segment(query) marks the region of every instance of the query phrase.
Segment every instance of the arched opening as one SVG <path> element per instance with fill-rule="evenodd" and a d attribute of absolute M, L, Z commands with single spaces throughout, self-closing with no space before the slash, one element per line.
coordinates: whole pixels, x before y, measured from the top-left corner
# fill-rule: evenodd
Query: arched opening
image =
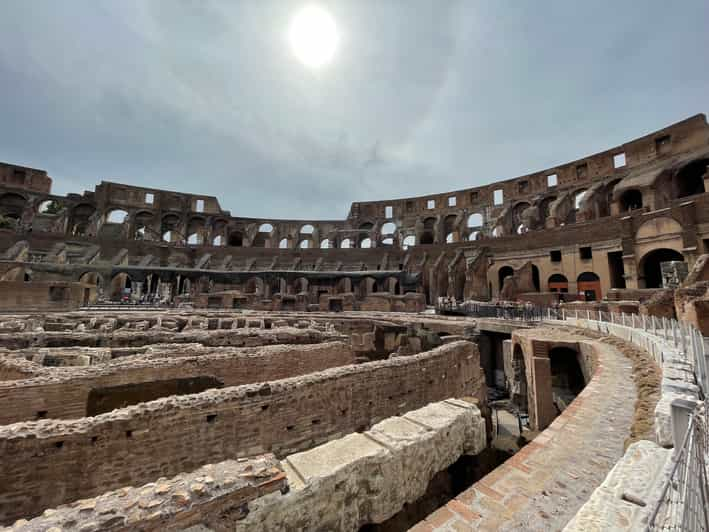
<path fill-rule="evenodd" d="M 87 233 L 91 220 L 91 219 L 95 212 L 95 208 L 91 205 L 87 204 L 80 204 L 73 209 L 71 215 L 71 220 L 69 226 L 69 233 L 73 236 L 85 236 Z"/>
<path fill-rule="evenodd" d="M 426 231 L 422 233 L 420 240 L 420 244 L 433 244 L 434 242 L 434 237 L 432 233 L 433 232 L 431 232 Z"/>
<path fill-rule="evenodd" d="M 539 292 L 541 287 L 540 284 L 540 274 L 539 269 L 536 265 L 532 264 L 531 269 L 532 267 L 532 280 L 534 287 L 537 292 Z"/>
<path fill-rule="evenodd" d="M 168 214 L 163 217 L 161 225 L 161 230 L 162 240 L 168 242 L 176 242 L 180 239 L 180 235 L 177 230 L 180 226 L 180 217 L 175 214 Z"/>
<path fill-rule="evenodd" d="M 521 235 L 521 234 L 528 232 L 528 228 L 523 224 L 519 224 L 516 229 L 516 233 Z"/>
<path fill-rule="evenodd" d="M 602 296 L 600 279 L 597 274 L 590 272 L 582 272 L 577 279 L 577 289 L 580 295 L 583 295 L 586 301 L 595 301 L 601 299 Z"/>
<path fill-rule="evenodd" d="M 149 233 L 155 231 L 150 229 L 154 217 L 152 213 L 145 211 L 136 214 L 134 218 L 134 238 L 138 240 L 144 240 L 150 237 Z"/>
<path fill-rule="evenodd" d="M 213 239 L 212 244 L 214 246 L 224 246 L 225 244 L 225 240 L 223 236 L 222 235 L 218 235 Z"/>
<path fill-rule="evenodd" d="M 583 201 L 586 195 L 587 191 L 588 190 L 584 189 L 579 191 L 578 190 L 575 194 L 574 199 L 574 207 L 577 211 L 581 208 Z"/>
<path fill-rule="evenodd" d="M 264 223 L 259 226 L 258 232 L 261 233 L 266 233 L 270 234 L 273 230 L 273 226 L 272 225 L 268 223 Z"/>
<path fill-rule="evenodd" d="M 552 399 L 559 413 L 563 412 L 565 409 L 585 387 L 585 379 L 579 361 L 579 354 L 574 350 L 567 347 L 555 347 L 549 351 L 550 367 L 552 386 Z"/>
<path fill-rule="evenodd" d="M 244 286 L 244 294 L 263 295 L 263 290 L 264 285 L 262 279 L 258 277 L 253 277 L 248 279 Z"/>
<path fill-rule="evenodd" d="M 662 263 L 671 262 L 684 262 L 684 256 L 679 252 L 672 249 L 665 248 L 661 248 L 649 252 L 640 260 L 640 279 L 642 287 L 647 288 L 662 288 L 663 284 Z"/>
<path fill-rule="evenodd" d="M 305 278 L 297 278 L 294 283 L 294 287 L 296 294 L 307 293 L 308 291 L 308 280 Z"/>
<path fill-rule="evenodd" d="M 301 249 L 308 249 L 311 247 L 311 243 L 312 243 L 310 239 L 304 239 L 299 242 L 298 247 Z"/>
<path fill-rule="evenodd" d="M 236 231 L 229 234 L 228 241 L 228 246 L 237 247 L 243 247 L 243 235 L 240 231 Z"/>
<path fill-rule="evenodd" d="M 118 273 L 111 279 L 111 291 L 110 298 L 115 301 L 129 301 L 132 291 L 132 281 L 129 275 L 125 273 Z"/>
<path fill-rule="evenodd" d="M 382 245 L 387 246 L 393 246 L 394 244 L 394 239 L 390 237 L 386 238 L 385 237 L 382 241 Z"/>
<path fill-rule="evenodd" d="M 503 236 L 504 232 L 503 227 L 498 225 L 498 226 L 495 227 L 492 232 L 492 236 L 496 238 Z"/>
<path fill-rule="evenodd" d="M 642 193 L 638 190 L 633 189 L 625 191 L 621 196 L 620 199 L 621 210 L 625 211 L 630 211 L 642 208 L 643 204 Z"/>
<path fill-rule="evenodd" d="M 360 244 L 360 248 L 367 249 L 372 247 L 372 241 L 371 239 L 367 237 L 362 240 Z"/>
<path fill-rule="evenodd" d="M 321 249 L 328 249 L 331 247 L 330 240 L 326 238 L 321 241 L 320 246 Z"/>
<path fill-rule="evenodd" d="M 288 242 L 287 238 L 282 238 L 279 243 L 279 249 L 287 249 L 288 247 Z"/>
<path fill-rule="evenodd" d="M 38 209 L 38 213 L 46 215 L 56 215 L 62 210 L 62 206 L 58 202 L 54 200 L 45 200 L 39 204 Z"/>
<path fill-rule="evenodd" d="M 20 219 L 26 203 L 26 201 L 24 197 L 18 194 L 9 193 L 0 196 L 0 216 L 15 219 Z"/>
<path fill-rule="evenodd" d="M 434 236 L 435 218 L 430 217 L 423 220 L 423 230 L 420 236 L 419 240 L 419 244 L 434 244 Z"/>
<path fill-rule="evenodd" d="M 344 238 L 340 243 L 340 248 L 343 249 L 347 249 L 351 248 L 351 240 L 348 238 Z"/>
<path fill-rule="evenodd" d="M 301 227 L 299 233 L 302 234 L 312 234 L 314 231 L 314 226 L 310 224 L 306 224 Z"/>
<path fill-rule="evenodd" d="M 119 209 L 115 209 L 110 211 L 109 211 L 106 217 L 106 223 L 111 223 L 120 224 L 124 223 L 127 219 L 128 215 L 127 211 Z"/>
<path fill-rule="evenodd" d="M 541 226 L 544 227 L 546 219 L 550 216 L 550 208 L 551 204 L 557 199 L 556 196 L 549 196 L 541 200 L 539 204 L 539 210 Z"/>
<path fill-rule="evenodd" d="M 269 235 L 268 233 L 267 233 L 260 232 L 255 235 L 251 245 L 253 247 L 259 247 L 263 248 L 266 247 L 267 242 Z"/>
<path fill-rule="evenodd" d="M 446 240 L 445 238 L 446 243 L 454 243 L 456 242 L 455 235 L 454 233 L 448 233 L 446 236 Z"/>
<path fill-rule="evenodd" d="M 22 267 L 18 266 L 10 269 L 3 274 L 0 278 L 0 280 L 5 281 L 30 281 L 31 279 L 29 273 Z"/>
<path fill-rule="evenodd" d="M 191 233 L 193 234 L 188 235 L 187 242 L 190 245 L 198 245 L 202 244 L 202 238 L 200 234 L 196 233 Z"/>
<path fill-rule="evenodd" d="M 402 248 L 405 250 L 412 246 L 415 246 L 415 236 L 411 235 L 405 237 L 402 244 Z"/>
<path fill-rule="evenodd" d="M 474 230 L 476 231 L 473 231 L 469 234 L 468 239 L 470 241 L 474 241 L 479 239 L 481 234 L 480 231 Z"/>
<path fill-rule="evenodd" d="M 701 159 L 688 164 L 678 171 L 674 181 L 675 187 L 676 197 L 679 198 L 690 196 L 706 192 L 704 182 L 704 178 L 709 170 L 709 159 Z"/>
<path fill-rule="evenodd" d="M 523 222 L 523 212 L 530 207 L 531 207 L 530 203 L 526 202 L 520 202 L 513 207 L 512 214 L 512 223 L 513 227 L 519 227 Z"/>
<path fill-rule="evenodd" d="M 388 223 L 383 224 L 381 230 L 381 234 L 382 236 L 387 235 L 393 235 L 395 232 L 397 228 L 396 224 L 391 222 L 386 222 Z"/>
<path fill-rule="evenodd" d="M 508 266 L 503 266 L 498 270 L 499 290 L 501 291 L 503 287 L 504 283 L 504 279 L 513 275 L 514 271 L 512 267 Z"/>
<path fill-rule="evenodd" d="M 556 273 L 550 276 L 548 280 L 548 291 L 556 293 L 568 293 L 568 279 L 564 275 Z"/>
<path fill-rule="evenodd" d="M 515 344 L 513 349 L 512 366 L 512 375 L 509 383 L 510 387 L 510 397 L 512 405 L 521 413 L 528 413 L 528 385 L 527 380 L 526 365 L 522 349 L 519 344 Z"/>
<path fill-rule="evenodd" d="M 482 214 L 478 213 L 474 213 L 469 216 L 467 222 L 467 226 L 470 228 L 479 228 L 483 226 L 483 218 Z"/>

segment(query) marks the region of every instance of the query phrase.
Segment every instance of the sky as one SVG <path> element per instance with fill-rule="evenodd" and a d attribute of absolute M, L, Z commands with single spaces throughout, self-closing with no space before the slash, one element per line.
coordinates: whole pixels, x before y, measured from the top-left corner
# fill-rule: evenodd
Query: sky
<path fill-rule="evenodd" d="M 709 113 L 709 2 L 705 0 L 662 1 L 476 0 L 337 0 L 327 1 L 255 0 L 1 0 L 0 5 L 0 161 L 48 170 L 58 194 L 91 190 L 102 180 L 215 196 L 233 216 L 344 220 L 353 201 L 383 200 L 455 190 L 519 176 L 601 151 L 698 113 Z M 327 10 L 336 22 L 340 43 L 330 63 L 314 70 L 299 61 L 288 42 L 288 28 L 295 14 L 310 3 Z"/>

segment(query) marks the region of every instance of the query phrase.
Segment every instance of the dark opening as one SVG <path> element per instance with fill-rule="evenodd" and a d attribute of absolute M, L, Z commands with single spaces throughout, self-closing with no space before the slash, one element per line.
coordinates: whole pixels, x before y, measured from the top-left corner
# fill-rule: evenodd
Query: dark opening
<path fill-rule="evenodd" d="M 242 247 L 243 245 L 243 238 L 242 234 L 237 232 L 238 233 L 233 233 L 229 235 L 228 241 L 228 245 L 230 246 L 237 247 Z"/>
<path fill-rule="evenodd" d="M 330 299 L 329 302 L 329 310 L 332 312 L 342 312 L 343 310 L 343 303 L 342 299 Z"/>
<path fill-rule="evenodd" d="M 608 263 L 610 275 L 611 288 L 626 288 L 626 284 L 624 274 L 623 251 L 608 252 Z"/>
<path fill-rule="evenodd" d="M 501 291 L 503 287 L 505 278 L 513 275 L 514 271 L 512 267 L 508 266 L 504 266 L 498 271 L 499 285 L 499 290 Z"/>
<path fill-rule="evenodd" d="M 640 191 L 636 190 L 628 190 L 621 196 L 620 201 L 622 210 L 626 211 L 630 211 L 642 208 L 643 204 L 642 195 Z"/>
<path fill-rule="evenodd" d="M 549 277 L 548 282 L 548 288 L 550 292 L 561 293 L 568 293 L 568 280 L 564 275 L 560 274 L 554 274 Z"/>
<path fill-rule="evenodd" d="M 701 159 L 688 164 L 677 173 L 676 180 L 676 184 L 677 198 L 680 198 L 705 192 L 704 180 L 704 176 L 707 172 L 707 167 L 709 164 L 709 159 Z"/>
<path fill-rule="evenodd" d="M 684 261 L 683 255 L 675 250 L 663 248 L 649 252 L 641 261 L 641 271 L 644 278 L 644 282 L 645 288 L 662 288 L 662 282 L 661 263 L 675 261 Z"/>
<path fill-rule="evenodd" d="M 420 238 L 420 244 L 432 244 L 434 243 L 434 239 L 433 234 L 432 232 L 426 231 L 427 232 L 423 232 Z"/>
<path fill-rule="evenodd" d="M 207 307 L 213 309 L 218 309 L 223 307 L 223 300 L 222 296 L 210 296 L 212 297 L 208 297 L 207 303 Z"/>
<path fill-rule="evenodd" d="M 554 250 L 550 251 L 550 258 L 551 262 L 561 262 L 562 260 L 562 254 L 560 250 Z"/>
<path fill-rule="evenodd" d="M 512 370 L 513 374 L 511 379 L 510 392 L 511 403 L 517 408 L 519 412 L 525 413 L 528 412 L 528 388 L 526 370 L 526 365 L 522 350 L 519 344 L 515 344 L 513 352 L 512 365 Z"/>
<path fill-rule="evenodd" d="M 552 395 L 554 403 L 560 413 L 562 412 L 585 387 L 585 381 L 581 367 L 578 358 L 579 356 L 575 350 L 565 347 L 559 347 L 552 349 L 549 353 L 552 384 Z"/>
<path fill-rule="evenodd" d="M 592 248 L 590 247 L 580 247 L 579 250 L 580 258 L 583 260 L 588 260 L 592 259 Z"/>
<path fill-rule="evenodd" d="M 59 302 L 67 300 L 67 295 L 68 291 L 67 287 L 49 287 L 49 300 L 52 302 Z"/>
<path fill-rule="evenodd" d="M 532 265 L 532 280 L 536 291 L 540 291 L 540 275 L 538 267 L 536 265 Z"/>
<path fill-rule="evenodd" d="M 163 397 L 175 395 L 184 395 L 197 393 L 210 389 L 223 387 L 223 383 L 214 377 L 208 376 L 199 376 L 197 377 L 172 379 L 104 387 L 91 389 L 88 396 L 86 413 L 87 417 L 94 416 L 120 408 L 153 400 Z"/>

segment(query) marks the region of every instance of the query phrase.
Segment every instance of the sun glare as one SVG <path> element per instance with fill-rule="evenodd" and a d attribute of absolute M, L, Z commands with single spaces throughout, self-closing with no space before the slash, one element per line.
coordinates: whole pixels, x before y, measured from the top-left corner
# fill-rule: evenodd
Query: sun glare
<path fill-rule="evenodd" d="M 316 68 L 323 66 L 331 61 L 336 51 L 339 39 L 335 20 L 327 11 L 319 7 L 312 5 L 303 8 L 296 13 L 291 23 L 289 34 L 289 42 L 296 57 L 304 64 L 309 67 Z"/>

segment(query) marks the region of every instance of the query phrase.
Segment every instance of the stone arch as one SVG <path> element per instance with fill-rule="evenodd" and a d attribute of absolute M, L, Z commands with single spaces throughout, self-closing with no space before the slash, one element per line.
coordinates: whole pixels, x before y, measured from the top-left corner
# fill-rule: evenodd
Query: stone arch
<path fill-rule="evenodd" d="M 433 217 L 428 217 L 423 220 L 422 224 L 423 228 L 419 236 L 418 244 L 433 244 L 435 241 L 435 232 L 434 234 L 436 219 Z"/>
<path fill-rule="evenodd" d="M 71 211 L 70 220 L 68 226 L 69 234 L 73 236 L 86 236 L 91 223 L 91 219 L 97 209 L 93 205 L 86 203 L 76 205 Z"/>
<path fill-rule="evenodd" d="M 340 245 L 339 247 L 342 249 L 348 249 L 352 247 L 352 243 L 351 239 L 347 238 L 341 240 Z"/>
<path fill-rule="evenodd" d="M 467 224 L 468 228 L 472 228 L 474 229 L 482 227 L 484 223 L 483 215 L 479 213 L 474 213 L 469 216 L 467 220 Z"/>
<path fill-rule="evenodd" d="M 243 232 L 237 230 L 229 233 L 227 245 L 233 247 L 243 247 L 244 243 L 244 237 Z"/>
<path fill-rule="evenodd" d="M 709 158 L 705 158 L 692 161 L 680 168 L 674 176 L 672 190 L 674 198 L 682 198 L 706 192 L 705 183 L 705 179 L 709 179 Z"/>
<path fill-rule="evenodd" d="M 129 297 L 132 292 L 132 288 L 133 280 L 126 272 L 119 272 L 112 277 L 110 287 L 110 298 L 113 300 L 120 300 L 125 297 Z"/>
<path fill-rule="evenodd" d="M 638 280 L 641 288 L 661 288 L 663 284 L 661 265 L 664 262 L 674 262 L 672 261 L 684 262 L 685 259 L 682 253 L 676 250 L 668 248 L 658 248 L 650 251 L 643 256 L 639 261 L 638 274 Z"/>
<path fill-rule="evenodd" d="M 2 216 L 19 220 L 22 216 L 24 209 L 27 204 L 27 199 L 23 196 L 16 193 L 6 193 L 0 196 L 0 216 Z"/>
<path fill-rule="evenodd" d="M 659 235 L 681 234 L 682 228 L 681 224 L 672 218 L 667 216 L 661 216 L 648 220 L 641 225 L 636 232 L 636 240 L 649 239 L 655 239 Z"/>
<path fill-rule="evenodd" d="M 582 272 L 577 278 L 577 289 L 580 294 L 583 294 L 586 301 L 596 301 L 601 299 L 602 295 L 600 279 L 598 275 L 594 272 Z"/>
<path fill-rule="evenodd" d="M 626 212 L 642 208 L 643 206 L 643 196 L 641 191 L 636 189 L 630 189 L 623 192 L 619 199 L 620 207 L 621 211 Z"/>
<path fill-rule="evenodd" d="M 106 213 L 104 219 L 105 223 L 114 224 L 123 224 L 128 220 L 129 214 L 127 211 L 121 208 L 110 208 Z"/>
<path fill-rule="evenodd" d="M 248 279 L 244 285 L 244 294 L 252 294 L 261 296 L 264 295 L 264 281 L 259 277 L 255 276 Z"/>
<path fill-rule="evenodd" d="M 289 245 L 288 243 L 288 239 L 284 237 L 279 242 L 279 249 L 288 249 Z"/>
<path fill-rule="evenodd" d="M 563 346 L 558 346 L 551 349 L 549 353 L 552 394 L 552 400 L 557 409 L 558 413 L 563 412 L 566 408 L 584 388 L 586 384 L 582 367 L 579 361 L 579 353 L 575 350 L 569 347 Z"/>
<path fill-rule="evenodd" d="M 555 273 L 550 276 L 547 283 L 548 285 L 548 289 L 550 292 L 561 293 L 568 293 L 568 279 L 563 275 L 559 273 Z"/>
<path fill-rule="evenodd" d="M 140 240 L 150 239 L 153 235 L 150 234 L 154 232 L 152 226 L 155 217 L 153 213 L 149 211 L 138 211 L 133 218 L 133 238 Z"/>
<path fill-rule="evenodd" d="M 11 268 L 4 273 L 0 278 L 0 280 L 5 281 L 23 281 L 27 282 L 31 280 L 31 272 L 23 267 L 19 266 Z"/>
<path fill-rule="evenodd" d="M 502 291 L 504 285 L 504 279 L 513 275 L 514 275 L 514 269 L 510 266 L 506 265 L 501 267 L 498 271 L 499 291 Z"/>

